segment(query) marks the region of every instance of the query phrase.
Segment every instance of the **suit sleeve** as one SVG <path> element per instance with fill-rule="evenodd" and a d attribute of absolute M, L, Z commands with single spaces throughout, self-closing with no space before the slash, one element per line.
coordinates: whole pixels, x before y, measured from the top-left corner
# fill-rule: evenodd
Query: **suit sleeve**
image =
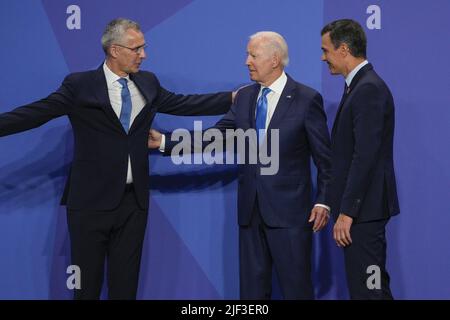
<path fill-rule="evenodd" d="M 231 92 L 223 92 L 212 94 L 204 94 L 186 95 L 176 94 L 169 91 L 160 86 L 159 81 L 155 78 L 155 79 L 159 88 L 157 97 L 153 104 L 157 107 L 158 112 L 175 115 L 190 116 L 201 116 L 225 114 L 229 110 L 232 103 L 232 96 Z"/>
<path fill-rule="evenodd" d="M 35 128 L 44 124 L 50 120 L 64 115 L 69 114 L 70 107 L 73 103 L 73 90 L 69 75 L 63 82 L 59 89 L 45 98 L 27 105 L 19 107 L 9 112 L 0 114 L 0 136 L 5 136 Z"/>
<path fill-rule="evenodd" d="M 220 140 L 223 144 L 223 150 L 226 150 L 226 129 L 235 129 L 234 118 L 236 105 L 233 105 L 225 116 L 221 119 L 212 127 L 205 130 L 201 132 L 201 136 L 206 138 L 210 129 L 217 130 L 221 131 L 221 140 Z M 194 152 L 200 152 L 200 149 L 193 147 L 196 146 L 201 146 L 202 151 L 211 141 L 195 141 L 194 138 L 198 135 L 195 135 L 194 131 L 190 131 L 191 142 L 190 140 L 191 147 L 190 150 Z M 166 137 L 165 145 L 164 156 L 169 156 L 172 150 L 179 142 L 175 140 L 173 142 L 172 133 L 169 133 Z M 217 142 L 216 140 L 213 141 Z"/>
<path fill-rule="evenodd" d="M 380 153 L 384 119 L 384 108 L 383 95 L 375 85 L 371 84 L 367 84 L 359 89 L 352 100 L 351 106 L 353 129 L 354 147 L 351 165 L 349 171 L 346 185 L 341 204 L 340 212 L 355 218 L 358 216 L 358 211 L 367 189 L 371 181 L 372 172 Z"/>
<path fill-rule="evenodd" d="M 235 129 L 235 124 L 236 110 L 237 106 L 236 106 L 238 99 L 238 95 L 236 98 L 236 103 L 232 105 L 229 111 L 211 128 L 213 128 L 220 130 L 225 136 L 225 133 L 226 129 Z"/>
<path fill-rule="evenodd" d="M 235 122 L 236 110 L 239 97 L 239 93 L 236 97 L 235 102 L 224 116 L 212 127 L 202 132 L 202 136 L 210 129 L 216 129 L 221 131 L 222 137 L 226 137 L 226 129 L 235 129 Z M 169 156 L 172 150 L 177 143 L 178 145 L 178 141 L 172 141 L 172 132 L 166 136 L 164 156 Z M 194 151 L 197 148 L 194 148 L 195 143 L 194 139 L 195 135 L 192 130 L 189 135 L 192 137 L 191 142 L 191 146 L 190 150 Z M 204 147 L 210 142 L 201 141 L 196 144 L 201 145 L 203 151 Z M 226 141 L 224 138 L 222 141 L 225 146 Z M 224 145 L 223 150 L 226 150 Z"/>
<path fill-rule="evenodd" d="M 323 108 L 323 100 L 321 95 L 317 94 L 312 101 L 307 114 L 305 124 L 308 140 L 311 150 L 313 160 L 317 168 L 317 194 L 315 202 L 330 206 L 329 188 L 331 177 L 331 153 L 329 132 L 328 131 L 326 115 Z"/>

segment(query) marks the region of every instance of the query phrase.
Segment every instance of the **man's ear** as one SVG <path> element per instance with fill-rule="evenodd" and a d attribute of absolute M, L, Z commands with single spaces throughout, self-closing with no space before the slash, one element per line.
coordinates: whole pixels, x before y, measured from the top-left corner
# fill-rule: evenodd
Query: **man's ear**
<path fill-rule="evenodd" d="M 118 50 L 117 46 L 115 46 L 113 45 L 108 48 L 109 55 L 114 58 L 117 58 L 118 54 Z"/>
<path fill-rule="evenodd" d="M 346 43 L 342 43 L 339 47 L 338 49 L 342 57 L 346 57 L 349 53 L 350 55 L 350 50 L 347 44 Z"/>
<path fill-rule="evenodd" d="M 276 54 L 274 54 L 272 58 L 272 68 L 275 69 L 279 67 L 281 63 L 281 58 Z"/>

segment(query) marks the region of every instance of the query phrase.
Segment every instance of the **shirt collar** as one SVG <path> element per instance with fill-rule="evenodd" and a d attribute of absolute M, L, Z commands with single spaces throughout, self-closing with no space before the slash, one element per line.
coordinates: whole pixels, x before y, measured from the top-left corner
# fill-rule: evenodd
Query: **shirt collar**
<path fill-rule="evenodd" d="M 119 80 L 119 79 L 124 78 L 130 81 L 129 75 L 128 75 L 125 77 L 121 77 L 116 74 L 107 66 L 106 61 L 105 61 L 103 65 L 103 68 L 107 84 L 110 85 L 111 85 Z"/>
<path fill-rule="evenodd" d="M 287 82 L 287 77 L 284 71 L 283 71 L 279 78 L 272 83 L 268 88 L 279 95 L 281 95 L 284 88 Z M 261 90 L 265 87 L 261 86 Z"/>
<path fill-rule="evenodd" d="M 350 87 L 350 85 L 354 77 L 361 68 L 368 64 L 368 62 L 369 61 L 365 60 L 362 62 L 351 71 L 348 75 L 345 80 L 348 87 Z"/>

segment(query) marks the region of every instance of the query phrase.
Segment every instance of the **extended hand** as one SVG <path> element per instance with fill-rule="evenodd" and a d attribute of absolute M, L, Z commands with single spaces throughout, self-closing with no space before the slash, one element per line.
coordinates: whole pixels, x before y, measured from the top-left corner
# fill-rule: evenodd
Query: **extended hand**
<path fill-rule="evenodd" d="M 327 223 L 329 219 L 329 213 L 327 209 L 319 206 L 316 206 L 312 209 L 309 221 L 310 222 L 314 221 L 313 230 L 315 232 L 320 231 Z"/>
<path fill-rule="evenodd" d="M 162 134 L 158 131 L 154 129 L 150 129 L 149 131 L 148 140 L 148 148 L 152 149 L 156 149 L 160 147 L 162 138 Z"/>
<path fill-rule="evenodd" d="M 338 218 L 334 226 L 333 231 L 333 235 L 336 242 L 339 247 L 344 247 L 351 244 L 352 240 L 350 234 L 350 230 L 353 220 L 353 218 L 351 217 L 341 213 Z"/>

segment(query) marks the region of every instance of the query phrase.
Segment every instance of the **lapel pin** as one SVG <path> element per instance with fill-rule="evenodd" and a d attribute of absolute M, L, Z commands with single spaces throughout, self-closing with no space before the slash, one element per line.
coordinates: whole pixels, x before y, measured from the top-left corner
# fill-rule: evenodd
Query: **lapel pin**
<path fill-rule="evenodd" d="M 287 99 L 291 99 L 292 97 L 293 96 L 290 95 L 286 96 Z"/>

